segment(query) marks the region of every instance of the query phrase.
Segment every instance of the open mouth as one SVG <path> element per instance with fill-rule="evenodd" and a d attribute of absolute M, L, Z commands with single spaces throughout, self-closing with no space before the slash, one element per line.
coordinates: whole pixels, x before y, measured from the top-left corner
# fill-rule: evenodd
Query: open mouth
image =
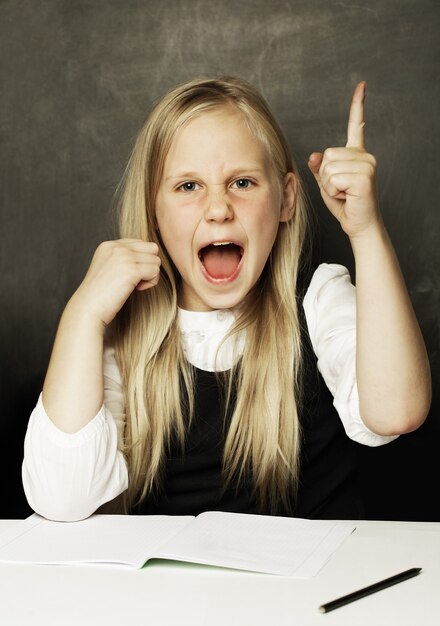
<path fill-rule="evenodd" d="M 243 254 L 243 248 L 239 245 L 229 241 L 223 241 L 221 242 L 215 242 L 200 249 L 198 255 L 207 275 L 214 280 L 223 280 L 235 277 L 240 265 Z"/>

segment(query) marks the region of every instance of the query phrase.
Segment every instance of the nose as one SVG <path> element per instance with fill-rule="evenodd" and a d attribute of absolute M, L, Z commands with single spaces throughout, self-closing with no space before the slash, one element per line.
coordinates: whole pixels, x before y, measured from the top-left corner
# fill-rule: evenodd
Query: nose
<path fill-rule="evenodd" d="M 212 222 L 223 222 L 232 220 L 234 215 L 232 205 L 227 193 L 224 189 L 220 190 L 217 189 L 212 191 L 207 198 L 207 203 L 205 211 L 205 220 Z"/>

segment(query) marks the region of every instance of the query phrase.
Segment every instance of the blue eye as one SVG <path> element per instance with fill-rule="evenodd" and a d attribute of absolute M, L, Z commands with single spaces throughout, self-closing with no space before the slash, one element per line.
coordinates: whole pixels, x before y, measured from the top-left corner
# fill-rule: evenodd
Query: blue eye
<path fill-rule="evenodd" d="M 197 183 L 190 181 L 188 181 L 180 185 L 178 189 L 183 191 L 186 192 L 190 192 L 195 191 L 198 186 Z"/>
<path fill-rule="evenodd" d="M 252 185 L 252 181 L 249 181 L 251 180 L 244 178 L 242 178 L 235 181 L 234 181 L 233 185 L 234 185 L 239 189 L 247 189 Z"/>

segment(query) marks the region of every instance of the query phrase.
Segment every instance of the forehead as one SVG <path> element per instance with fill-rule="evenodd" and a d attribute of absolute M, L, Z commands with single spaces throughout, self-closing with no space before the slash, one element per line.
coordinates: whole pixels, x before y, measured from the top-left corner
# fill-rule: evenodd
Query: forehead
<path fill-rule="evenodd" d="M 253 130 L 246 115 L 236 106 L 232 103 L 207 109 L 194 115 L 181 126 L 175 134 L 166 158 L 167 164 L 178 159 L 189 159 L 193 160 L 198 156 L 204 159 L 214 159 L 227 153 L 231 159 L 245 154 L 262 162 L 267 162 L 268 153 L 264 144 Z"/>

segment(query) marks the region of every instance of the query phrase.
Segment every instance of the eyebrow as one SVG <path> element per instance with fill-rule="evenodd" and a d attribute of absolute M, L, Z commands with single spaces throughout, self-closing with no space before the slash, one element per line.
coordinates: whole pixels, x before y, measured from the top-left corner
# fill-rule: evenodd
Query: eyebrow
<path fill-rule="evenodd" d="M 228 178 L 232 178 L 238 175 L 243 175 L 262 174 L 266 173 L 266 169 L 252 165 L 244 165 L 236 168 L 228 173 Z M 165 181 L 176 179 L 187 179 L 189 180 L 200 177 L 200 173 L 192 171 L 186 171 L 179 173 L 170 175 L 165 178 Z"/>

